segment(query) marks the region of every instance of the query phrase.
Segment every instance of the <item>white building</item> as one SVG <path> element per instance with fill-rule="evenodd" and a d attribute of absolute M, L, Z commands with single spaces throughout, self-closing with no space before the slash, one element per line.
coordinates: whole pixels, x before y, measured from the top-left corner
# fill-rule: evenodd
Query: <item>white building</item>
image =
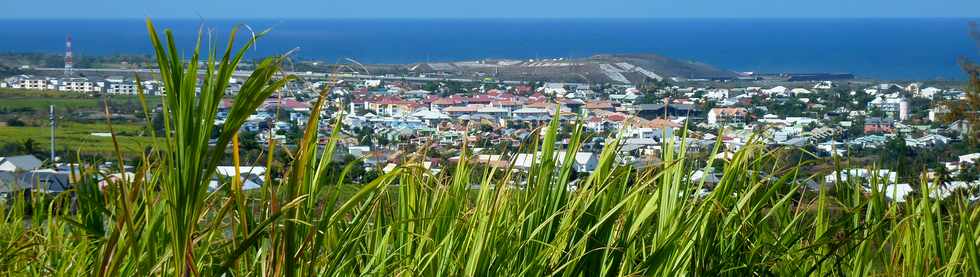
<path fill-rule="evenodd" d="M 922 89 L 917 93 L 914 96 L 931 99 L 938 95 L 941 95 L 943 92 L 943 90 L 935 87 L 928 87 L 924 89 Z"/>
<path fill-rule="evenodd" d="M 745 122 L 748 111 L 743 108 L 713 108 L 708 112 L 707 117 L 707 122 L 712 125 L 717 124 L 727 123 L 732 124 L 739 124 Z"/>
<path fill-rule="evenodd" d="M 778 86 L 768 89 L 762 91 L 765 93 L 771 95 L 781 95 L 785 94 L 788 90 L 786 87 L 782 86 Z"/>
<path fill-rule="evenodd" d="M 106 91 L 108 94 L 125 95 L 137 95 L 137 85 L 133 82 L 123 82 L 121 83 L 109 83 Z"/>
<path fill-rule="evenodd" d="M 897 182 L 897 172 L 885 169 L 882 169 L 875 171 L 862 168 L 854 168 L 840 172 L 834 171 L 825 177 L 825 182 L 829 184 L 837 183 L 837 177 L 840 176 L 841 181 L 847 182 L 851 178 L 863 179 L 866 182 L 873 178 L 877 179 L 879 183 L 884 183 L 893 184 Z"/>
<path fill-rule="evenodd" d="M 729 98 L 730 92 L 728 89 L 712 89 L 705 92 L 704 97 L 708 99 L 725 99 Z"/>
<path fill-rule="evenodd" d="M 22 78 L 17 82 L 13 83 L 11 87 L 18 89 L 41 90 L 51 90 L 55 89 L 54 84 L 50 81 L 46 79 L 38 78 Z"/>
<path fill-rule="evenodd" d="M 884 112 L 893 116 L 897 115 L 898 119 L 903 121 L 909 119 L 910 111 L 909 104 L 907 100 L 903 98 L 890 98 L 878 97 L 871 101 L 867 105 L 869 110 L 875 108 L 879 109 Z"/>
<path fill-rule="evenodd" d="M 137 87 L 135 81 L 129 80 L 123 77 L 117 76 L 112 76 L 105 79 L 106 85 L 106 93 L 110 94 L 125 95 L 133 95 L 137 94 Z"/>
<path fill-rule="evenodd" d="M 814 85 L 813 88 L 815 90 L 829 90 L 833 88 L 834 86 L 833 82 L 829 81 L 821 81 Z"/>
<path fill-rule="evenodd" d="M 90 81 L 84 78 L 73 78 L 62 81 L 58 86 L 58 91 L 75 92 L 81 92 L 85 93 L 90 92 L 100 92 L 103 90 L 103 86 L 99 83 Z"/>
<path fill-rule="evenodd" d="M 960 164 L 971 164 L 975 163 L 979 158 L 980 160 L 980 153 L 971 153 L 973 154 L 969 154 L 958 156 L 958 160 Z"/>
<path fill-rule="evenodd" d="M 563 83 L 545 83 L 544 85 L 540 90 L 543 94 L 548 95 L 559 95 L 563 96 L 568 93 L 568 92 Z"/>
<path fill-rule="evenodd" d="M 802 95 L 806 95 L 811 93 L 811 91 L 803 88 L 795 88 L 791 90 L 791 92 L 792 94 L 797 96 Z"/>
<path fill-rule="evenodd" d="M 19 156 L 0 157 L 0 171 L 5 172 L 23 172 L 33 170 L 41 167 L 42 161 L 38 159 L 32 155 L 23 155 Z"/>
<path fill-rule="evenodd" d="M 598 165 L 598 159 L 596 154 L 589 152 L 575 152 L 572 168 L 578 172 L 592 172 Z M 541 162 L 542 153 L 538 152 L 536 155 L 523 153 L 521 154 L 517 154 L 514 159 L 514 167 L 518 169 L 525 170 L 529 169 L 536 162 Z M 567 152 L 563 151 L 556 151 L 554 157 L 558 166 L 562 166 Z"/>

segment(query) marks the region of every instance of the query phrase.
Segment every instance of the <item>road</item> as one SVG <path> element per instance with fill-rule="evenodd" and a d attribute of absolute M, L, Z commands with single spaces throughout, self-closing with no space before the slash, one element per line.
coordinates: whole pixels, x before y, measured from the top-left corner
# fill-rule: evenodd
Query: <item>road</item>
<path fill-rule="evenodd" d="M 301 72 L 285 72 L 306 79 L 331 79 L 335 78 L 339 80 L 364 80 L 368 79 L 383 80 L 399 80 L 404 81 L 427 82 L 438 81 L 472 83 L 483 81 L 478 79 L 454 78 L 416 77 L 408 76 L 372 75 L 363 74 L 335 73 Z M 139 73 L 148 74 L 156 74 L 160 71 L 156 69 L 121 69 L 99 68 L 76 68 L 72 71 L 81 72 L 114 73 L 127 75 Z M 252 71 L 239 70 L 233 73 L 233 77 L 247 77 L 251 75 Z M 64 72 L 65 68 L 35 68 L 32 70 L 43 71 L 51 71 Z M 512 85 L 524 84 L 526 82 L 520 81 L 499 81 L 505 84 Z M 204 74 L 203 69 L 198 72 Z"/>

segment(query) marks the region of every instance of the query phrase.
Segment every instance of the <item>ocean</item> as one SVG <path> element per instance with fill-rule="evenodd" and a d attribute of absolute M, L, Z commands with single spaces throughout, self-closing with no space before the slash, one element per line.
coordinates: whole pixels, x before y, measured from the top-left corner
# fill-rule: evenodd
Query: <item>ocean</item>
<path fill-rule="evenodd" d="M 246 24 L 257 30 L 272 28 L 272 32 L 259 42 L 252 55 L 261 56 L 281 53 L 298 48 L 297 57 L 335 61 L 351 58 L 364 63 L 405 63 L 505 58 L 520 59 L 585 57 L 595 54 L 636 53 L 655 53 L 678 59 L 699 61 L 730 70 L 770 73 L 844 72 L 875 79 L 966 79 L 956 61 L 962 56 L 978 60 L 978 44 L 969 37 L 969 19 L 362 19 L 352 20 L 243 19 L 239 20 L 157 20 L 158 29 L 173 28 L 181 47 L 191 47 L 200 25 L 214 30 L 216 39 L 221 41 L 233 24 Z M 0 52 L 40 52 L 63 53 L 65 35 L 72 35 L 75 55 L 151 54 L 146 28 L 142 20 L 0 20 Z"/>

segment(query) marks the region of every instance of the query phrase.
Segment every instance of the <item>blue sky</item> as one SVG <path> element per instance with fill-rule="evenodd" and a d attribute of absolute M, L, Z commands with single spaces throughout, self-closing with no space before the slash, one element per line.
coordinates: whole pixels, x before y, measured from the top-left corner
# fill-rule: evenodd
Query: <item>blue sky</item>
<path fill-rule="evenodd" d="M 173 0 L 1 0 L 0 5 L 0 18 L 141 18 L 149 16 L 155 18 L 275 18 L 280 19 L 303 18 L 686 18 L 690 17 L 701 18 L 767 18 L 916 17 L 980 17 L 980 0 L 675 0 L 669 1 L 655 0 L 431 0 Z"/>

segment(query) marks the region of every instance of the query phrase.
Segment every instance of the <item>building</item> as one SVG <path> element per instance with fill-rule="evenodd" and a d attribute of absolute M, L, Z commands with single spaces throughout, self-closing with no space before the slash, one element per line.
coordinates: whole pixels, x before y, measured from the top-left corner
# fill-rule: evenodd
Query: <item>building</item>
<path fill-rule="evenodd" d="M 978 160 L 980 160 L 980 153 L 974 153 L 970 154 L 962 155 L 958 156 L 958 162 L 961 164 L 973 164 Z"/>
<path fill-rule="evenodd" d="M 931 122 L 939 122 L 946 118 L 950 111 L 948 107 L 945 105 L 939 105 L 935 107 L 930 109 L 929 108 L 928 119 Z"/>
<path fill-rule="evenodd" d="M 565 84 L 561 83 L 547 83 L 538 90 L 547 95 L 565 97 L 563 96 L 569 92 L 565 87 Z"/>
<path fill-rule="evenodd" d="M 885 169 L 875 170 L 870 170 L 862 168 L 854 168 L 842 171 L 834 171 L 824 177 L 826 184 L 835 184 L 839 181 L 846 182 L 853 179 L 857 179 L 869 182 L 873 179 L 875 179 L 880 183 L 884 183 L 893 184 L 897 182 L 898 178 L 897 172 Z"/>
<path fill-rule="evenodd" d="M 747 109 L 741 108 L 713 108 L 708 112 L 707 116 L 707 120 L 708 124 L 740 124 L 745 123 L 748 113 Z"/>
<path fill-rule="evenodd" d="M 7 172 L 24 172 L 34 170 L 41 167 L 42 161 L 32 155 L 22 155 L 20 156 L 0 157 L 0 171 Z"/>
<path fill-rule="evenodd" d="M 109 94 L 122 95 L 136 95 L 138 91 L 137 90 L 137 86 L 135 82 L 127 81 L 122 82 L 108 82 L 108 87 L 105 92 Z"/>
<path fill-rule="evenodd" d="M 57 171 L 50 169 L 44 169 L 42 170 L 32 170 L 20 175 L 18 179 L 22 187 L 30 189 L 34 191 L 48 193 L 58 193 L 63 192 L 71 188 L 70 172 Z"/>
<path fill-rule="evenodd" d="M 19 82 L 13 85 L 13 88 L 27 89 L 32 90 L 54 90 L 54 85 L 50 81 L 45 79 L 26 78 L 19 81 Z"/>
<path fill-rule="evenodd" d="M 364 80 L 364 83 L 363 83 L 365 87 L 373 88 L 381 86 L 381 80 Z"/>
<path fill-rule="evenodd" d="M 572 168 L 573 169 L 578 172 L 592 172 L 598 167 L 598 159 L 596 154 L 589 152 L 578 152 L 574 154 Z M 536 154 L 529 154 L 525 153 L 517 154 L 514 159 L 514 168 L 521 170 L 527 170 L 531 168 L 534 163 L 540 163 L 543 153 L 539 152 Z M 558 151 L 553 155 L 558 167 L 563 166 L 567 153 L 566 151 Z"/>
<path fill-rule="evenodd" d="M 584 104 L 583 108 L 592 112 L 597 111 L 607 111 L 611 112 L 615 110 L 615 106 L 614 106 L 612 101 L 588 101 Z"/>
<path fill-rule="evenodd" d="M 812 93 L 811 91 L 804 88 L 795 88 L 790 91 L 794 96 L 807 95 Z"/>
<path fill-rule="evenodd" d="M 63 81 L 59 83 L 58 88 L 59 91 L 72 92 L 80 92 L 84 93 L 95 92 L 103 92 L 103 86 L 101 83 L 93 82 L 85 78 L 70 78 Z"/>
<path fill-rule="evenodd" d="M 895 128 L 894 121 L 890 119 L 885 119 L 877 117 L 870 117 L 865 120 L 864 129 L 865 134 L 893 133 L 895 132 Z"/>
<path fill-rule="evenodd" d="M 694 105 L 688 104 L 672 104 L 667 105 L 661 104 L 647 104 L 633 105 L 632 110 L 639 116 L 645 119 L 651 119 L 662 118 L 666 116 L 671 117 L 688 117 L 697 116 L 700 112 Z"/>
<path fill-rule="evenodd" d="M 480 107 L 474 106 L 454 106 L 446 108 L 442 111 L 452 117 L 458 117 L 466 115 L 471 115 L 476 114 Z"/>
<path fill-rule="evenodd" d="M 942 95 L 943 91 L 944 90 L 934 87 L 928 87 L 924 89 L 922 89 L 917 93 L 914 95 L 917 97 L 927 98 L 931 99 L 938 95 Z"/>
<path fill-rule="evenodd" d="M 530 108 L 526 107 L 513 111 L 513 119 L 520 121 L 546 121 L 550 119 L 550 114 L 548 110 L 539 108 Z"/>
<path fill-rule="evenodd" d="M 778 86 L 771 88 L 762 90 L 763 93 L 770 95 L 785 95 L 789 90 L 789 89 L 783 86 Z"/>
<path fill-rule="evenodd" d="M 908 101 L 903 98 L 886 98 L 878 97 L 868 103 L 866 108 L 869 110 L 877 109 L 883 112 L 887 115 L 893 118 L 897 117 L 898 120 L 904 121 L 909 119 L 910 110 Z"/>
<path fill-rule="evenodd" d="M 417 102 L 410 101 L 395 97 L 385 97 L 375 101 L 369 101 L 365 103 L 366 109 L 371 111 L 378 115 L 387 116 L 400 116 L 409 114 L 414 111 L 414 107 L 416 106 Z"/>
<path fill-rule="evenodd" d="M 441 122 L 447 121 L 451 119 L 450 116 L 436 110 L 424 109 L 423 110 L 419 110 L 411 114 L 410 116 L 421 119 L 425 122 L 430 126 L 432 126 Z"/>

